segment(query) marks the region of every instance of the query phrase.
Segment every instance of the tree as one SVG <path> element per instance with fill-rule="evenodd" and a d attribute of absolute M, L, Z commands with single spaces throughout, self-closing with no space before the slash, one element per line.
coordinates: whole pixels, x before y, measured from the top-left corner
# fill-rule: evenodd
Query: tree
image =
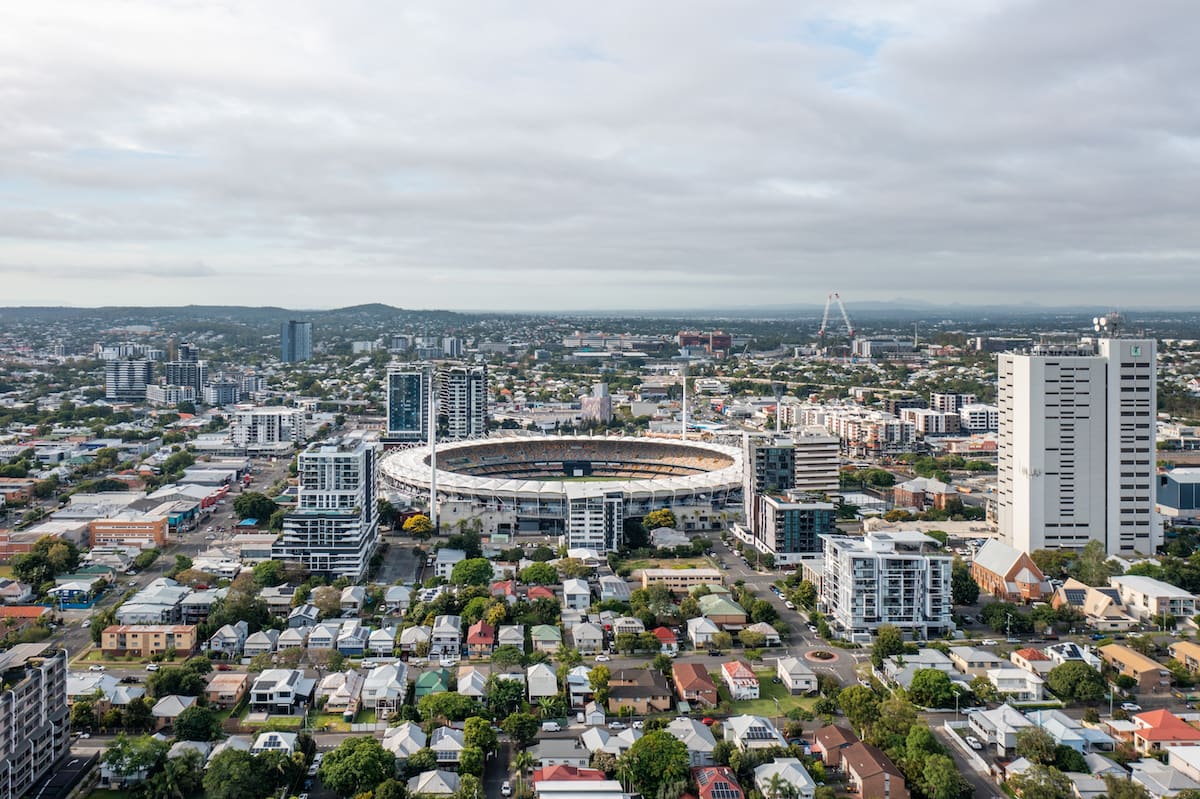
<path fill-rule="evenodd" d="M 643 518 L 643 529 L 648 532 L 663 527 L 670 528 L 676 528 L 677 520 L 673 512 L 668 507 L 648 512 Z"/>
<path fill-rule="evenodd" d="M 775 607 L 771 603 L 761 599 L 756 599 L 751 603 L 748 609 L 750 613 L 751 621 L 755 623 L 759 623 L 764 622 L 769 624 L 778 618 L 778 612 Z"/>
<path fill-rule="evenodd" d="M 870 726 L 868 734 L 868 742 L 887 750 L 902 745 L 917 719 L 917 708 L 904 697 L 894 696 L 880 703 L 878 719 Z"/>
<path fill-rule="evenodd" d="M 76 731 L 89 729 L 97 725 L 97 720 L 95 712 L 94 704 L 91 700 L 79 699 L 72 705 L 70 715 L 70 727 Z"/>
<path fill-rule="evenodd" d="M 839 706 L 856 729 L 861 732 L 865 728 L 878 719 L 880 700 L 874 692 L 862 685 L 856 684 L 843 689 L 838 695 L 837 702 Z"/>
<path fill-rule="evenodd" d="M 263 522 L 267 521 L 278 509 L 278 505 L 270 498 L 259 492 L 245 492 L 234 498 L 233 509 L 239 519 L 253 519 Z"/>
<path fill-rule="evenodd" d="M 1098 701 L 1107 693 L 1103 676 L 1093 667 L 1081 661 L 1068 661 L 1051 669 L 1046 675 L 1046 684 L 1054 694 L 1064 701 L 1085 703 Z"/>
<path fill-rule="evenodd" d="M 916 670 L 907 693 L 911 701 L 920 706 L 928 708 L 945 708 L 954 704 L 954 691 L 952 682 L 946 673 L 938 669 L 929 668 Z"/>
<path fill-rule="evenodd" d="M 208 764 L 203 777 L 202 783 L 207 799 L 261 799 L 269 794 L 273 786 L 266 780 L 259 762 L 250 752 L 234 749 L 225 749 L 214 757 Z"/>
<path fill-rule="evenodd" d="M 525 695 L 523 685 L 516 680 L 502 678 L 494 674 L 488 677 L 485 683 L 485 690 L 484 703 L 491 718 L 497 720 L 502 719 L 521 709 L 524 703 Z"/>
<path fill-rule="evenodd" d="M 468 585 L 485 586 L 489 584 L 493 575 L 493 567 L 490 561 L 484 558 L 470 558 L 457 562 L 452 569 L 450 582 L 455 585 Z"/>
<path fill-rule="evenodd" d="M 673 666 L 673 659 L 668 655 L 661 652 L 654 656 L 648 667 L 665 675 L 669 674 L 672 670 Z"/>
<path fill-rule="evenodd" d="M 815 584 L 807 580 L 802 580 L 796 588 L 794 592 L 794 598 L 797 604 L 804 608 L 811 610 L 815 608 L 818 594 Z"/>
<path fill-rule="evenodd" d="M 904 653 L 903 635 L 900 629 L 893 625 L 885 624 L 877 628 L 875 641 L 872 647 L 871 660 L 875 668 L 881 668 L 884 660 L 891 656 Z"/>
<path fill-rule="evenodd" d="M 372 789 L 394 774 L 394 757 L 374 737 L 351 737 L 325 755 L 319 770 L 319 777 L 324 785 L 343 797 L 350 797 Z"/>
<path fill-rule="evenodd" d="M 194 671 L 180 666 L 170 666 L 161 668 L 149 676 L 146 681 L 146 689 L 149 695 L 157 699 L 167 695 L 199 696 L 204 692 L 205 682 L 202 676 Z"/>
<path fill-rule="evenodd" d="M 1122 778 L 1118 779 L 1111 775 L 1105 775 L 1104 780 L 1106 788 L 1105 795 L 1108 799 L 1152 799 L 1152 795 L 1145 786 L 1138 782 Z M 1184 791 L 1173 795 L 1177 799 L 1184 797 Z"/>
<path fill-rule="evenodd" d="M 310 599 L 311 604 L 317 607 L 323 617 L 330 617 L 337 616 L 341 609 L 341 591 L 333 586 L 320 586 L 313 590 Z"/>
<path fill-rule="evenodd" d="M 464 742 L 467 747 L 474 747 L 486 754 L 495 751 L 498 743 L 498 738 L 489 720 L 479 717 L 467 718 L 464 725 Z"/>
<path fill-rule="evenodd" d="M 511 644 L 498 647 L 493 652 L 491 658 L 491 662 L 494 668 L 502 670 L 507 668 L 524 664 L 525 660 L 525 655 L 521 650 Z"/>
<path fill-rule="evenodd" d="M 925 792 L 928 799 L 956 799 L 971 795 L 971 787 L 959 772 L 953 760 L 945 754 L 929 754 L 924 761 L 924 766 L 921 772 L 921 780 L 926 788 Z"/>
<path fill-rule="evenodd" d="M 438 765 L 437 756 L 429 747 L 423 747 L 411 755 L 408 760 L 405 767 L 405 773 L 410 777 L 417 774 L 436 769 Z"/>
<path fill-rule="evenodd" d="M 648 733 L 634 743 L 618 760 L 618 770 L 627 775 L 637 790 L 647 797 L 657 796 L 660 786 L 687 778 L 690 761 L 690 757 L 686 744 L 664 730 L 656 730 Z"/>
<path fill-rule="evenodd" d="M 1055 761 L 1055 752 L 1056 742 L 1050 734 L 1039 727 L 1027 727 L 1018 731 L 1016 737 L 1016 754 L 1038 764 L 1045 765 L 1052 765 Z"/>
<path fill-rule="evenodd" d="M 1084 755 L 1069 746 L 1057 745 L 1055 749 L 1055 756 L 1054 763 L 1055 767 L 1064 772 L 1089 773 L 1091 768 Z"/>
<path fill-rule="evenodd" d="M 462 721 L 472 716 L 478 715 L 480 710 L 479 704 L 474 698 L 458 694 L 454 692 L 442 692 L 422 696 L 418 702 L 418 710 L 422 719 L 428 721 L 441 719 L 447 721 Z"/>
<path fill-rule="evenodd" d="M 130 737 L 120 734 L 115 739 L 103 757 L 103 761 L 115 775 L 122 778 L 131 777 L 140 773 L 153 771 L 165 760 L 168 744 L 148 735 Z"/>
<path fill-rule="evenodd" d="M 166 760 L 162 768 L 150 776 L 142 786 L 142 796 L 146 799 L 186 799 L 194 794 L 201 788 L 203 768 L 202 755 L 197 751 L 187 751 L 178 756 Z"/>
<path fill-rule="evenodd" d="M 1093 540 L 1088 542 L 1080 552 L 1075 565 L 1075 575 L 1080 581 L 1092 586 L 1100 586 L 1107 585 L 1110 577 L 1121 573 L 1121 567 L 1114 561 L 1108 559 L 1106 548 L 1104 542 Z"/>
<path fill-rule="evenodd" d="M 194 705 L 180 712 L 174 723 L 174 730 L 176 738 L 180 740 L 206 742 L 216 740 L 220 734 L 220 723 L 214 712 L 210 708 Z"/>
<path fill-rule="evenodd" d="M 519 572 L 518 577 L 522 583 L 533 585 L 549 585 L 558 583 L 558 574 L 556 569 L 552 566 L 546 563 L 534 563 Z"/>
<path fill-rule="evenodd" d="M 733 643 L 732 634 L 722 631 L 712 635 L 710 640 L 713 648 L 719 650 L 725 650 L 731 648 Z"/>
<path fill-rule="evenodd" d="M 984 675 L 978 675 L 973 677 L 969 684 L 970 689 L 979 702 L 984 703 L 998 701 L 999 697 L 994 684 Z"/>
<path fill-rule="evenodd" d="M 603 705 L 607 703 L 611 673 L 609 667 L 605 665 L 597 665 L 588 672 L 589 681 L 593 689 L 597 703 Z"/>
<path fill-rule="evenodd" d="M 259 563 L 254 566 L 252 572 L 255 584 L 260 588 L 270 586 L 276 586 L 285 581 L 285 572 L 283 563 L 275 560 L 267 560 Z"/>
<path fill-rule="evenodd" d="M 979 586 L 971 575 L 969 567 L 960 559 L 956 558 L 952 566 L 952 578 L 951 583 L 953 604 L 960 605 L 973 605 L 978 599 L 980 591 Z"/>
<path fill-rule="evenodd" d="M 373 799 L 407 799 L 407 788 L 405 783 L 393 778 L 386 780 L 375 788 L 373 792 Z"/>
<path fill-rule="evenodd" d="M 509 715 L 500 725 L 502 729 L 520 748 L 525 749 L 537 741 L 540 725 L 536 717 L 529 713 L 518 711 Z"/>
<path fill-rule="evenodd" d="M 1024 799 L 1074 799 L 1073 784 L 1060 770 L 1050 766 L 1035 765 L 1022 773 L 1011 777 L 1007 782 L 1008 786 Z"/>
<path fill-rule="evenodd" d="M 405 520 L 402 526 L 403 531 L 408 533 L 414 538 L 420 540 L 427 539 L 433 532 L 433 526 L 429 517 L 423 514 L 416 514 Z"/>
<path fill-rule="evenodd" d="M 484 795 L 482 783 L 479 777 L 472 773 L 462 773 L 462 767 L 460 762 L 460 786 L 458 791 L 455 796 L 455 799 L 484 799 Z"/>
<path fill-rule="evenodd" d="M 127 704 L 124 715 L 125 726 L 131 730 L 144 730 L 148 728 L 153 720 L 152 705 L 143 697 L 135 697 Z"/>

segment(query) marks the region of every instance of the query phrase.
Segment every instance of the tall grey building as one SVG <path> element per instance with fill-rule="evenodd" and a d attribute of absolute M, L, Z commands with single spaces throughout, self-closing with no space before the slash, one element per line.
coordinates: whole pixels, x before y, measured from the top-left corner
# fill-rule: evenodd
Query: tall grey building
<path fill-rule="evenodd" d="M 387 415 L 386 436 L 390 441 L 427 441 L 428 435 L 431 394 L 430 384 L 432 368 L 427 365 L 401 366 L 390 367 L 387 374 Z"/>
<path fill-rule="evenodd" d="M 35 782 L 47 774 L 56 762 L 69 751 L 70 734 L 66 687 L 67 655 L 66 650 L 53 650 L 48 643 L 19 644 L 0 654 L 0 673 L 4 674 L 3 690 L 0 694 L 0 799 L 17 799 L 25 794 Z"/>
<path fill-rule="evenodd" d="M 313 338 L 312 334 L 313 330 L 311 322 L 289 320 L 281 324 L 281 361 L 285 363 L 301 362 L 311 359 L 312 355 Z"/>
<path fill-rule="evenodd" d="M 744 433 L 743 438 L 743 499 L 746 524 L 750 531 L 758 529 L 758 506 L 757 499 L 759 495 L 771 493 L 781 494 L 796 487 L 796 457 L 794 441 L 790 438 L 766 433 L 760 434 Z"/>
<path fill-rule="evenodd" d="M 111 400 L 134 402 L 145 401 L 147 385 L 153 382 L 153 362 L 142 359 L 122 359 L 107 361 L 105 365 L 105 398 Z"/>
<path fill-rule="evenodd" d="M 1027 553 L 1040 548 L 1081 548 L 1093 540 L 1102 542 L 1110 554 L 1153 553 L 1161 540 L 1161 525 L 1155 510 L 1156 341 L 1112 336 L 1065 345 L 1038 345 L 1023 353 L 1005 353 L 998 358 L 999 441 L 997 495 L 997 516 L 1001 535 L 1010 546 Z"/>
<path fill-rule="evenodd" d="M 377 498 L 379 443 L 370 433 L 361 432 L 334 439 L 313 443 L 298 456 L 298 493 L 296 508 L 284 516 L 282 533 L 272 550 L 273 559 L 298 561 L 309 571 L 335 578 L 344 576 L 356 581 L 365 577 L 369 561 L 378 544 L 378 517 Z"/>
<path fill-rule="evenodd" d="M 168 361 L 164 366 L 164 385 L 172 386 L 191 387 L 199 396 L 208 381 L 208 365 L 203 361 L 191 360 Z"/>
<path fill-rule="evenodd" d="M 487 407 L 487 366 L 444 365 L 438 368 L 437 376 L 438 412 L 439 418 L 445 420 L 445 437 L 449 439 L 466 439 L 486 436 L 488 412 Z"/>

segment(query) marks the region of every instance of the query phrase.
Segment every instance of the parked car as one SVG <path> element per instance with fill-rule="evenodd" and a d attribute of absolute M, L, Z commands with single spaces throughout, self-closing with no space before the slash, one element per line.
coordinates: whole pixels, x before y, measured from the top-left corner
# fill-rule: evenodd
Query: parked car
<path fill-rule="evenodd" d="M 83 628 L 87 628 L 91 626 L 91 621 L 90 619 L 86 619 L 82 622 L 81 627 Z"/>
<path fill-rule="evenodd" d="M 789 600 L 785 602 L 785 607 L 786 607 L 790 610 L 795 610 L 796 608 L 795 604 Z"/>
<path fill-rule="evenodd" d="M 702 718 L 702 724 L 708 726 L 712 726 L 715 722 L 714 718 L 708 717 Z"/>
<path fill-rule="evenodd" d="M 101 672 L 105 671 L 105 666 L 97 664 L 89 666 L 89 672 Z"/>
<path fill-rule="evenodd" d="M 631 724 L 633 729 L 644 729 L 644 722 L 641 720 L 634 720 Z"/>
<path fill-rule="evenodd" d="M 595 662 L 608 662 L 612 659 L 608 655 L 600 654 L 595 657 Z"/>
<path fill-rule="evenodd" d="M 965 740 L 969 747 L 975 750 L 982 750 L 983 745 L 978 739 L 973 736 L 967 735 Z"/>
<path fill-rule="evenodd" d="M 614 720 L 608 724 L 609 729 L 618 730 L 623 730 L 628 728 L 628 725 L 620 721 Z"/>
<path fill-rule="evenodd" d="M 1120 705 L 1120 707 L 1123 711 L 1130 712 L 1139 712 L 1142 710 L 1141 706 L 1135 703 L 1129 702 L 1125 702 Z"/>
<path fill-rule="evenodd" d="M 145 670 L 149 672 L 155 672 L 159 670 L 160 666 L 156 663 L 150 663 L 146 665 Z"/>
<path fill-rule="evenodd" d="M 998 645 L 998 641 L 994 639 L 985 639 L 979 642 L 981 646 L 994 646 Z"/>
<path fill-rule="evenodd" d="M 512 790 L 510 782 L 506 780 L 502 783 L 501 790 L 501 796 L 507 797 L 511 795 Z"/>

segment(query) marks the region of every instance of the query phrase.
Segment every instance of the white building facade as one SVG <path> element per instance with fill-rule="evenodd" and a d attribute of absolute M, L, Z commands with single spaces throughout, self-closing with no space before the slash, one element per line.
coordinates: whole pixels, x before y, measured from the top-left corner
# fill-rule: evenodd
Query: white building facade
<path fill-rule="evenodd" d="M 1012 547 L 1028 553 L 1040 548 L 1080 549 L 1092 540 L 1103 542 L 1109 554 L 1152 554 L 1161 540 L 1161 524 L 1154 505 L 1156 382 L 1156 342 L 1148 339 L 1102 338 L 1069 345 L 1038 345 L 1027 353 L 1005 353 L 998 358 L 999 433 L 997 515 L 1001 535 Z"/>

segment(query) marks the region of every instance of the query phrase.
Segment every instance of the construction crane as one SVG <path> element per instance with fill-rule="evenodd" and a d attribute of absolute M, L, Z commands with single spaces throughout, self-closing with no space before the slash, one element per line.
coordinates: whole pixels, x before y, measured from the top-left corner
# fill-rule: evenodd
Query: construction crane
<path fill-rule="evenodd" d="M 853 339 L 855 332 L 850 319 L 838 292 L 830 292 L 827 298 L 821 323 L 818 333 L 819 340 L 823 343 L 829 323 L 831 305 L 835 302 L 840 313 L 845 325 L 848 339 Z"/>

